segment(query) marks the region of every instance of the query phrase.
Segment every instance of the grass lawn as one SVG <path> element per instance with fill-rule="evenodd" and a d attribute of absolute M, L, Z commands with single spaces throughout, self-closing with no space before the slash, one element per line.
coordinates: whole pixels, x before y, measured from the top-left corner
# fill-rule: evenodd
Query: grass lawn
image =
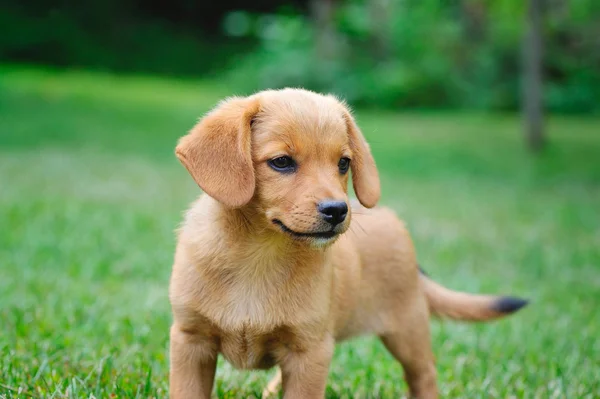
<path fill-rule="evenodd" d="M 168 387 L 168 332 L 170 318 L 167 289 L 174 246 L 174 233 L 183 211 L 200 191 L 172 154 L 177 139 L 220 98 L 233 92 L 218 84 L 3 67 L 0 76 L 0 398 L 127 397 L 167 397 Z M 439 382 L 442 397 L 505 398 L 596 398 L 600 393 L 600 118 L 552 117 L 547 124 L 552 144 L 543 155 L 532 156 L 523 149 L 519 119 L 515 116 L 456 113 L 398 113 L 365 111 L 356 113 L 382 172 L 383 204 L 394 207 L 411 228 L 421 263 L 439 283 L 460 290 L 519 294 L 532 300 L 532 305 L 509 319 L 480 325 L 433 321 L 433 343 L 438 362 Z M 400 368 L 376 339 L 363 338 L 337 346 L 326 397 L 395 398 L 406 392 Z M 219 398 L 258 397 L 272 372 L 240 372 L 220 360 L 215 390 Z"/>

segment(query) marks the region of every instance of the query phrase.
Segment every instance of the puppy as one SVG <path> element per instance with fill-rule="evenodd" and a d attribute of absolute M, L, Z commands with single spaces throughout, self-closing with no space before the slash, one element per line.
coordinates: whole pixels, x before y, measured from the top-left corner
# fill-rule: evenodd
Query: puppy
<path fill-rule="evenodd" d="M 190 208 L 179 231 L 170 287 L 170 298 L 174 321 L 170 333 L 170 394 L 172 398 L 210 398 L 219 353 L 238 369 L 267 369 L 277 365 L 281 369 L 267 391 L 275 391 L 281 380 L 284 398 L 323 398 L 335 342 L 364 334 L 376 334 L 390 352 L 403 366 L 411 397 L 436 398 L 436 372 L 430 343 L 429 314 L 463 320 L 491 320 L 515 311 L 527 303 L 517 298 L 468 295 L 446 289 L 419 272 L 412 241 L 402 222 L 387 208 L 374 208 L 381 194 L 378 172 L 369 147 L 346 106 L 335 98 L 297 89 L 260 92 L 247 98 L 229 98 L 208 114 L 177 144 L 176 155 L 205 193 Z M 356 195 L 361 205 L 349 205 L 347 188 L 350 171 Z"/>

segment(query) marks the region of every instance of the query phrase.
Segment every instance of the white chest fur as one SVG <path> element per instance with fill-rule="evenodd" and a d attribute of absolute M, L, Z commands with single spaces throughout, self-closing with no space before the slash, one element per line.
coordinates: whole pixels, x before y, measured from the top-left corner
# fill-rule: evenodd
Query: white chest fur
<path fill-rule="evenodd" d="M 218 293 L 214 292 L 214 280 L 209 284 L 199 285 L 202 300 L 197 303 L 197 312 L 209 320 L 219 330 L 220 350 L 228 361 L 238 368 L 262 368 L 272 366 L 273 353 L 296 344 L 298 339 L 291 331 L 302 331 L 306 325 L 327 324 L 330 298 L 327 277 L 316 277 L 314 281 L 295 281 L 286 268 L 282 267 L 275 272 L 264 273 L 256 272 L 253 278 L 242 277 L 235 273 L 222 273 Z"/>

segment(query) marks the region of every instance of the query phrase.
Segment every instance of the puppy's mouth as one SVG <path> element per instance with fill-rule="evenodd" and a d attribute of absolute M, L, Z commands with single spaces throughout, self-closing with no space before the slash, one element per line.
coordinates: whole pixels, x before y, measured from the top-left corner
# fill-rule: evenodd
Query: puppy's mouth
<path fill-rule="evenodd" d="M 333 230 L 322 232 L 298 232 L 293 230 L 286 226 L 283 222 L 278 219 L 273 219 L 272 221 L 275 225 L 279 226 L 282 231 L 296 238 L 312 238 L 329 239 L 334 237 L 339 234 Z"/>

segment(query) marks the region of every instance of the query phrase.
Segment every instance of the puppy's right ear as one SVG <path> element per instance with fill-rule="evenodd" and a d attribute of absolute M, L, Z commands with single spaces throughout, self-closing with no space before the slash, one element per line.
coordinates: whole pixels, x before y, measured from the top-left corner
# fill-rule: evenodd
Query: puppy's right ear
<path fill-rule="evenodd" d="M 257 98 L 240 98 L 234 97 L 223 102 L 199 121 L 189 134 L 181 138 L 175 150 L 176 155 L 202 190 L 218 201 L 229 207 L 241 207 L 250 201 L 254 193 L 255 187 L 255 179 L 251 154 L 251 121 L 259 111 L 260 105 Z"/>

